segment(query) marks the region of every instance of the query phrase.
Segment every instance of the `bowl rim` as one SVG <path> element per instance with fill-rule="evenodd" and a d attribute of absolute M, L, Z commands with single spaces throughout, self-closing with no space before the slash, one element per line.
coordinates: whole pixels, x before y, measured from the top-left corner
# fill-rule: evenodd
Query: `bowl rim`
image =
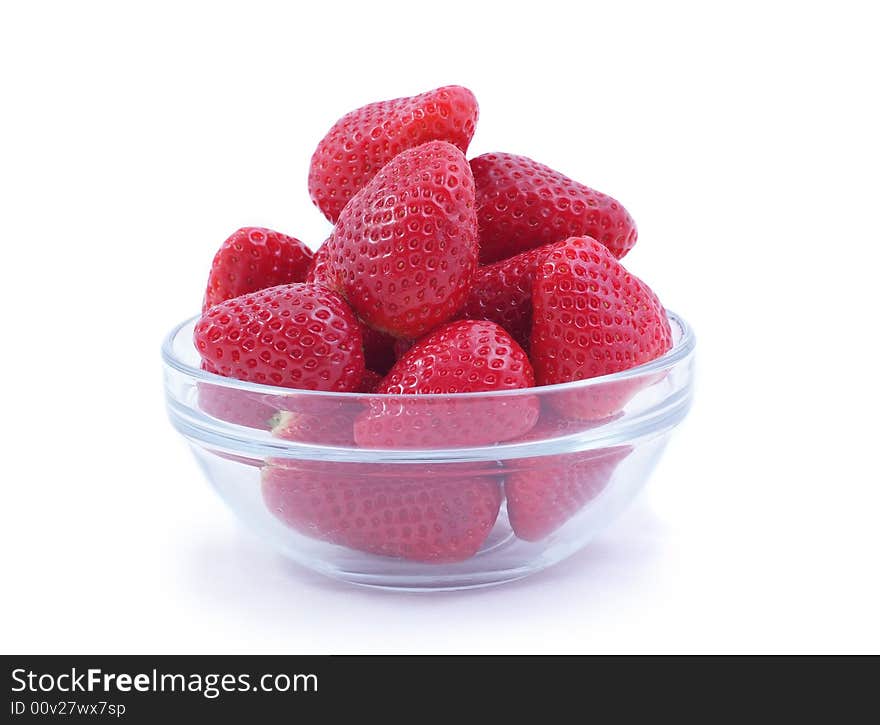
<path fill-rule="evenodd" d="M 673 367 L 691 355 L 696 346 L 696 337 L 692 328 L 686 320 L 673 311 L 666 309 L 667 319 L 681 330 L 681 337 L 666 353 L 644 364 L 611 374 L 561 383 L 523 388 L 480 392 L 433 394 L 421 394 L 420 398 L 441 400 L 447 398 L 461 399 L 514 397 L 520 395 L 550 395 L 555 391 L 567 391 L 578 390 L 652 374 Z M 239 380 L 209 372 L 184 362 L 174 352 L 174 342 L 183 329 L 199 319 L 202 315 L 194 315 L 175 325 L 165 337 L 161 349 L 162 359 L 166 366 L 198 381 L 253 393 L 276 396 L 302 396 L 335 400 L 380 399 L 413 399 L 412 394 L 392 394 L 322 391 L 276 386 Z"/>

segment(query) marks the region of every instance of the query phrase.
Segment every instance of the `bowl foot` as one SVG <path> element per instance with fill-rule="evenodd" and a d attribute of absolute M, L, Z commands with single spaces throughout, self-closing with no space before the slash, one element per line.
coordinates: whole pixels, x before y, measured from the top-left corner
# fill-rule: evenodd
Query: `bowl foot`
<path fill-rule="evenodd" d="M 518 580 L 548 567 L 567 557 L 572 551 L 557 551 L 555 556 L 528 557 L 528 564 L 523 564 L 522 548 L 524 544 L 506 527 L 497 527 L 480 551 L 470 559 L 459 563 L 431 565 L 377 557 L 348 551 L 346 555 L 337 558 L 333 564 L 304 560 L 298 551 L 289 548 L 286 553 L 311 570 L 333 579 L 355 585 L 375 589 L 416 592 L 456 591 L 494 586 Z"/>
<path fill-rule="evenodd" d="M 367 588 L 403 592 L 429 592 L 458 591 L 490 587 L 516 581 L 544 568 L 543 566 L 503 571 L 493 571 L 440 575 L 411 575 L 367 574 L 359 572 L 341 570 L 327 571 L 318 571 L 327 576 L 354 585 Z"/>

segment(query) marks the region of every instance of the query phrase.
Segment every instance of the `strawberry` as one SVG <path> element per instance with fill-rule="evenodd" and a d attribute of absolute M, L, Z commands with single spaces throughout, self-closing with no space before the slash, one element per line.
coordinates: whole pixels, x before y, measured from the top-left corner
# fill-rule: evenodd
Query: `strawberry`
<path fill-rule="evenodd" d="M 367 369 L 365 372 L 360 392 L 364 393 L 373 394 L 377 392 L 378 387 L 384 377 L 377 372 Z"/>
<path fill-rule="evenodd" d="M 278 408 L 272 396 L 240 390 L 223 385 L 201 382 L 197 384 L 198 398 L 198 406 L 202 411 L 215 418 L 238 425 L 265 430 L 271 427 L 271 419 L 278 412 Z M 210 362 L 202 359 L 201 366 L 202 370 L 217 375 L 217 371 Z"/>
<path fill-rule="evenodd" d="M 619 202 L 527 157 L 504 153 L 490 153 L 475 158 L 470 162 L 475 181 L 480 240 L 480 262 L 486 264 L 507 258 L 537 246 L 563 240 L 572 236 L 592 236 L 609 248 L 616 258 L 621 258 L 636 244 L 637 232 L 634 221 Z"/>
<path fill-rule="evenodd" d="M 267 509 L 286 525 L 307 536 L 369 553 L 427 563 L 461 562 L 476 554 L 494 526 L 502 498 L 495 469 L 452 464 L 434 466 L 395 464 L 317 462 L 289 462 L 266 466 L 262 473 L 262 494 Z"/>
<path fill-rule="evenodd" d="M 463 153 L 449 143 L 437 141 L 404 151 L 387 164 L 345 207 L 328 242 L 331 267 L 338 277 L 340 291 L 362 320 L 371 327 L 396 337 L 417 338 L 453 317 L 464 304 L 476 266 L 477 238 L 473 180 Z"/>
<path fill-rule="evenodd" d="M 282 439 L 328 446 L 354 447 L 353 422 L 357 415 L 363 410 L 363 406 L 356 401 L 336 400 L 305 400 L 287 401 L 285 410 L 276 413 L 270 422 L 272 436 Z"/>
<path fill-rule="evenodd" d="M 415 96 L 373 103 L 351 112 L 336 122 L 319 144 L 311 160 L 308 184 L 309 192 L 313 201 L 330 221 L 335 223 L 346 203 L 387 163 L 404 150 L 435 140 L 446 141 L 466 152 L 474 131 L 478 116 L 477 101 L 469 90 L 459 86 L 446 86 Z"/>
<path fill-rule="evenodd" d="M 357 321 L 351 311 L 339 295 L 320 286 L 296 283 L 277 286 L 231 299 L 215 305 L 202 315 L 194 330 L 194 342 L 201 357 L 218 374 L 252 382 L 294 388 L 344 392 L 359 390 L 365 370 L 361 337 Z"/>
<path fill-rule="evenodd" d="M 306 276 L 304 281 L 311 284 L 319 284 L 334 291 L 338 291 L 338 283 L 332 271 L 330 264 L 329 250 L 326 241 L 325 241 L 314 254 L 307 270 Z"/>
<path fill-rule="evenodd" d="M 395 340 L 394 349 L 395 361 L 400 359 L 413 345 L 415 340 L 399 338 Z"/>
<path fill-rule="evenodd" d="M 532 320 L 532 286 L 535 272 L 541 259 L 553 246 L 545 245 L 488 265 L 479 267 L 476 271 L 470 292 L 461 313 L 462 318 L 491 320 L 502 326 L 524 350 L 529 350 Z"/>
<path fill-rule="evenodd" d="M 359 319 L 363 343 L 366 366 L 383 374 L 387 373 L 396 360 L 395 347 L 395 338 L 372 328 Z M 329 289 L 338 290 L 339 286 L 330 262 L 328 245 L 325 241 L 316 252 L 306 278 L 307 282 L 321 284 Z"/>
<path fill-rule="evenodd" d="M 607 418 L 599 420 L 582 420 L 574 418 L 569 418 L 559 413 L 552 404 L 547 403 L 549 398 L 545 397 L 540 416 L 534 427 L 522 435 L 508 442 L 513 443 L 521 443 L 535 441 L 544 441 L 572 436 L 580 435 L 586 432 L 608 424 L 622 417 L 623 414 L 619 412 Z"/>
<path fill-rule="evenodd" d="M 610 448 L 535 458 L 520 459 L 506 466 L 505 489 L 509 522 L 516 535 L 525 541 L 539 541 L 557 530 L 580 511 L 606 488 L 619 464 L 633 450 L 629 445 Z"/>
<path fill-rule="evenodd" d="M 490 321 L 461 320 L 446 324 L 418 342 L 408 349 L 379 386 L 378 392 L 388 394 L 441 394 L 482 392 L 533 387 L 534 377 L 528 358 L 518 344 L 498 325 Z"/>
<path fill-rule="evenodd" d="M 282 439 L 332 446 L 355 446 L 353 430 L 354 421 L 365 408 L 359 399 L 335 398 L 316 398 L 312 396 L 300 396 L 292 395 L 276 400 L 276 411 L 270 422 L 272 435 Z M 382 378 L 379 373 L 366 369 L 358 393 L 374 393 Z M 277 411 L 278 405 L 283 406 L 283 410 Z"/>
<path fill-rule="evenodd" d="M 213 260 L 203 301 L 203 311 L 216 304 L 238 296 L 278 285 L 304 281 L 307 269 L 312 261 L 312 251 L 299 240 L 269 229 L 253 227 L 245 227 L 232 234 L 220 247 Z"/>
<path fill-rule="evenodd" d="M 532 291 L 533 321 L 531 351 L 537 384 L 548 385 L 603 376 L 638 366 L 664 354 L 671 346 L 671 330 L 663 307 L 656 296 L 646 284 L 626 270 L 601 243 L 589 237 L 573 237 L 556 246 L 542 260 L 536 272 Z M 560 397 L 555 401 L 561 411 L 573 417 L 589 419 L 606 418 L 620 410 L 647 380 L 635 378 L 611 383 L 599 383 Z"/>
<path fill-rule="evenodd" d="M 203 382 L 198 382 L 198 406 L 202 411 L 215 418 L 238 425 L 265 430 L 271 428 L 271 421 L 278 411 L 278 407 L 273 401 L 271 396 Z"/>
<path fill-rule="evenodd" d="M 377 393 L 411 397 L 370 400 L 370 409 L 362 414 L 355 423 L 355 440 L 364 447 L 432 447 L 482 445 L 494 443 L 524 434 L 538 418 L 538 401 L 530 395 L 489 398 L 433 397 L 451 394 L 509 390 L 532 387 L 535 379 L 528 358 L 518 344 L 499 325 L 486 321 L 463 320 L 446 324 L 412 346 L 394 366 L 377 388 Z"/>

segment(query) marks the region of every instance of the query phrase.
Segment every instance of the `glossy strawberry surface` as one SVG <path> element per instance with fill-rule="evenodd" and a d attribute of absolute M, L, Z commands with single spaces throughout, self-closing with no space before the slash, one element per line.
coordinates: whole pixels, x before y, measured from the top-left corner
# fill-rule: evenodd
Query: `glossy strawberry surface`
<path fill-rule="evenodd" d="M 473 179 L 464 155 L 456 147 L 444 142 L 432 142 L 400 153 L 353 197 L 341 214 L 333 233 L 327 242 L 330 265 L 338 281 L 338 288 L 361 319 L 372 328 L 401 338 L 417 338 L 453 317 L 461 308 L 469 291 L 477 260 L 477 235 Z"/>
<path fill-rule="evenodd" d="M 470 161 L 475 180 L 480 239 L 480 262 L 486 264 L 513 256 L 529 249 L 575 236 L 591 236 L 605 245 L 615 257 L 621 258 L 635 245 L 638 231 L 632 217 L 619 202 L 527 157 L 505 153 L 488 153 Z"/>
<path fill-rule="evenodd" d="M 358 322 L 340 295 L 320 286 L 297 283 L 273 287 L 229 300 L 213 306 L 201 318 L 194 329 L 194 342 L 199 353 L 217 374 L 252 382 L 283 387 L 342 392 L 353 392 L 360 389 L 365 369 L 361 337 Z"/>
<path fill-rule="evenodd" d="M 593 378 L 626 370 L 650 361 L 665 353 L 672 345 L 671 330 L 664 308 L 652 290 L 638 278 L 627 271 L 602 244 L 588 237 L 574 237 L 557 246 L 543 258 L 536 272 L 532 293 L 533 315 L 531 357 L 538 385 L 549 385 Z M 639 388 L 650 380 L 637 380 L 602 383 L 571 394 L 569 414 L 598 419 L 608 417 L 618 411 Z"/>
<path fill-rule="evenodd" d="M 413 345 L 394 366 L 377 388 L 377 393 L 408 397 L 370 400 L 370 409 L 355 422 L 355 437 L 359 445 L 373 447 L 421 447 L 485 445 L 521 435 L 536 422 L 539 405 L 533 396 L 485 398 L 454 398 L 449 394 L 512 390 L 533 387 L 534 376 L 527 356 L 515 341 L 497 324 L 487 321 L 464 320 L 447 324 Z"/>
<path fill-rule="evenodd" d="M 338 282 L 333 272 L 330 262 L 329 249 L 325 241 L 314 254 L 306 273 L 305 282 L 313 284 L 319 284 L 337 292 L 338 286 Z"/>
<path fill-rule="evenodd" d="M 299 240 L 269 229 L 254 227 L 246 227 L 236 231 L 221 246 L 213 260 L 203 302 L 203 311 L 216 304 L 238 296 L 278 285 L 304 281 L 313 256 L 311 250 Z"/>
<path fill-rule="evenodd" d="M 445 86 L 414 96 L 372 103 L 348 113 L 336 122 L 319 144 L 311 159 L 308 182 L 309 192 L 313 201 L 331 222 L 335 222 L 346 204 L 383 166 L 404 150 L 438 139 L 453 144 L 462 152 L 466 151 L 473 135 L 478 116 L 478 107 L 474 95 L 467 89 L 460 86 Z"/>
<path fill-rule="evenodd" d="M 470 293 L 461 312 L 462 318 L 491 320 L 502 326 L 524 350 L 528 350 L 530 345 L 532 318 L 532 289 L 535 273 L 541 259 L 553 246 L 545 245 L 492 264 L 479 267 L 475 273 Z"/>
<path fill-rule="evenodd" d="M 384 375 L 391 367 L 397 358 L 395 351 L 395 338 L 372 328 L 360 320 L 366 366 Z M 339 288 L 338 280 L 331 266 L 328 247 L 325 242 L 316 252 L 306 277 L 307 282 L 319 284 L 335 291 Z"/>

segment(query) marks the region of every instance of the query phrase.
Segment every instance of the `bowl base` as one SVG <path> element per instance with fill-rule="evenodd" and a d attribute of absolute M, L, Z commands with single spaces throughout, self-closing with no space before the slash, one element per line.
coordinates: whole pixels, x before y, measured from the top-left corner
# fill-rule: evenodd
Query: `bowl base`
<path fill-rule="evenodd" d="M 314 572 L 335 580 L 366 588 L 402 592 L 429 592 L 458 591 L 496 586 L 518 580 L 549 567 L 570 555 L 575 549 L 556 548 L 550 556 L 546 550 L 542 556 L 528 557 L 529 563 L 524 565 L 521 547 L 527 544 L 516 537 L 507 522 L 506 510 L 503 504 L 498 522 L 479 551 L 467 561 L 456 563 L 428 565 L 396 559 L 388 559 L 341 549 L 345 554 L 330 562 L 304 558 L 299 547 L 280 545 L 282 552 Z"/>
<path fill-rule="evenodd" d="M 431 592 L 458 591 L 491 587 L 519 580 L 545 567 L 540 567 L 503 571 L 476 572 L 469 574 L 441 576 L 434 575 L 418 576 L 400 576 L 376 575 L 340 570 L 327 571 L 315 570 L 324 575 L 343 582 L 365 588 L 401 592 Z"/>
<path fill-rule="evenodd" d="M 421 592 L 457 591 L 495 586 L 518 580 L 549 567 L 570 555 L 574 550 L 556 550 L 554 557 L 546 555 L 531 559 L 528 565 L 522 564 L 522 557 L 515 551 L 524 544 L 507 528 L 498 526 L 488 538 L 483 548 L 467 562 L 437 565 L 426 568 L 424 564 L 399 560 L 379 560 L 372 556 L 363 557 L 351 556 L 332 565 L 306 560 L 290 549 L 285 552 L 313 571 L 329 578 L 362 587 L 392 591 Z M 485 562 L 496 558 L 496 566 L 488 567 Z M 509 566 L 499 566 L 506 559 Z"/>

